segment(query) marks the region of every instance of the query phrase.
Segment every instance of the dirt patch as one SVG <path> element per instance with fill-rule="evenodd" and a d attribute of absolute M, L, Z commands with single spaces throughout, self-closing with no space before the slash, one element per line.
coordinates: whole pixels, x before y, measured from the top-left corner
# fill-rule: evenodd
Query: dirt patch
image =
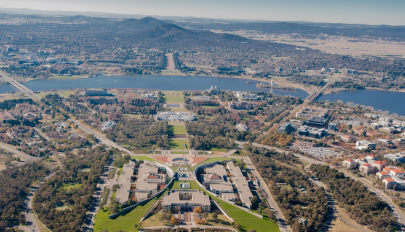
<path fill-rule="evenodd" d="M 195 165 L 196 164 L 198 164 L 208 159 L 209 158 L 203 157 L 193 157 Z"/>
<path fill-rule="evenodd" d="M 332 226 L 329 231 L 334 232 L 361 232 L 361 230 L 355 228 L 347 224 L 339 218 L 336 219 L 336 220 L 332 222 Z"/>
<path fill-rule="evenodd" d="M 168 158 L 170 157 L 152 157 L 155 159 L 164 163 L 167 163 L 168 162 Z"/>

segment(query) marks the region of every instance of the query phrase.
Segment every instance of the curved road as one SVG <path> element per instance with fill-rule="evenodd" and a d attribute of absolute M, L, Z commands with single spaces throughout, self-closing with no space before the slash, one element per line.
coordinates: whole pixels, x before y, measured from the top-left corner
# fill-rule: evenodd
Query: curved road
<path fill-rule="evenodd" d="M 34 157 L 17 150 L 3 143 L 0 143 L 0 148 L 4 149 L 13 153 L 16 155 L 17 155 L 25 160 L 25 162 L 38 162 L 42 160 L 41 158 Z"/>
<path fill-rule="evenodd" d="M 26 206 L 24 214 L 27 222 L 29 231 L 32 232 L 40 232 L 38 225 L 34 217 L 34 213 L 32 208 L 32 204 L 34 197 L 35 193 L 38 189 L 39 185 L 43 183 L 44 181 L 42 180 L 34 186 L 29 193 L 26 202 Z M 44 178 L 45 181 L 48 180 L 58 172 L 57 170 L 56 172 L 54 172 Z M 24 227 L 25 229 L 28 227 Z"/>

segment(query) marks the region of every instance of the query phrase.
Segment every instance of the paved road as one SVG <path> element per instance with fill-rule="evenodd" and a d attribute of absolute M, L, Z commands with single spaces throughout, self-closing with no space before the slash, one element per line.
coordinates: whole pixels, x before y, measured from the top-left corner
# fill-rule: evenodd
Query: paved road
<path fill-rule="evenodd" d="M 34 214 L 32 208 L 32 204 L 34 197 L 35 193 L 38 189 L 40 184 L 44 183 L 44 181 L 42 180 L 32 188 L 27 197 L 26 203 L 26 207 L 24 213 L 28 226 L 27 226 L 30 232 L 40 232 L 38 226 L 38 225 L 34 217 Z M 45 181 L 48 180 L 57 173 L 57 172 L 58 171 L 54 172 L 44 178 Z"/>
<path fill-rule="evenodd" d="M 100 141 L 108 146 L 110 146 L 127 153 L 132 156 L 136 156 L 135 153 L 132 152 L 123 147 L 108 139 L 104 137 L 104 135 L 98 132 L 91 129 L 83 124 L 78 120 L 76 120 L 72 118 L 69 119 L 76 124 L 81 130 L 88 134 L 92 134 Z"/>
<path fill-rule="evenodd" d="M 4 149 L 11 152 L 20 157 L 24 159 L 26 163 L 31 162 L 38 162 L 42 160 L 41 158 L 31 156 L 15 149 L 8 145 L 0 142 L 0 148 Z"/>

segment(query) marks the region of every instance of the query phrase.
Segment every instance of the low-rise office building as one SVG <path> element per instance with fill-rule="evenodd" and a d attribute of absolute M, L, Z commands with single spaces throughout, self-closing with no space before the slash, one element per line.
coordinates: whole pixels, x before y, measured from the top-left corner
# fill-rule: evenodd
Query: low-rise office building
<path fill-rule="evenodd" d="M 135 163 L 131 161 L 127 164 L 124 164 L 122 171 L 117 183 L 118 187 L 116 193 L 115 200 L 121 205 L 126 205 L 129 198 L 129 196 L 131 192 L 131 185 L 133 184 L 132 179 L 133 174 L 134 176 L 134 171 Z"/>
<path fill-rule="evenodd" d="M 356 145 L 355 148 L 359 150 L 366 149 L 370 148 L 374 150 L 376 147 L 376 143 L 372 143 L 366 140 L 362 140 L 360 141 L 356 141 Z"/>
<path fill-rule="evenodd" d="M 106 89 L 98 88 L 89 88 L 84 90 L 84 94 L 87 96 L 105 96 L 109 95 Z"/>
<path fill-rule="evenodd" d="M 316 117 L 323 118 L 327 117 L 329 111 L 327 109 L 315 107 L 304 107 L 297 112 L 296 115 L 297 118 L 303 118 L 307 119 L 311 117 Z"/>
<path fill-rule="evenodd" d="M 348 169 L 357 168 L 358 164 L 358 162 L 357 162 L 352 159 L 346 159 L 345 162 L 344 160 L 342 165 L 343 167 Z"/>
<path fill-rule="evenodd" d="M 383 158 L 388 159 L 394 162 L 401 162 L 401 163 L 405 162 L 404 155 L 398 153 L 396 154 L 387 154 L 383 156 L 385 157 Z"/>
<path fill-rule="evenodd" d="M 241 200 L 244 206 L 250 209 L 252 205 L 251 201 L 249 200 L 254 196 L 251 192 L 250 188 L 245 176 L 242 173 L 239 167 L 235 167 L 232 161 L 227 163 L 227 168 L 228 168 L 232 176 L 232 180 L 238 191 Z"/>
<path fill-rule="evenodd" d="M 327 119 L 319 117 L 309 117 L 304 123 L 305 125 L 313 127 L 321 128 L 325 128 L 327 124 Z"/>
<path fill-rule="evenodd" d="M 301 126 L 298 130 L 298 135 L 311 137 L 315 138 L 319 138 L 318 139 L 328 135 L 328 131 L 326 129 L 322 129 L 306 126 Z"/>
<path fill-rule="evenodd" d="M 278 133 L 290 133 L 295 131 L 297 126 L 295 124 L 287 123 L 283 123 L 277 130 Z"/>

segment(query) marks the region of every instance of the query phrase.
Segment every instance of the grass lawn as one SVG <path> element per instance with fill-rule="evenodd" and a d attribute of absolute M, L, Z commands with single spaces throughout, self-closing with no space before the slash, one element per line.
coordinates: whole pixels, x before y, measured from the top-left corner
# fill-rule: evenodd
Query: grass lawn
<path fill-rule="evenodd" d="M 169 140 L 169 149 L 172 150 L 189 150 L 189 141 L 187 140 Z M 185 144 L 187 144 L 187 148 L 186 149 Z"/>
<path fill-rule="evenodd" d="M 186 135 L 186 130 L 184 125 L 169 125 L 168 128 L 168 134 L 177 135 Z"/>
<path fill-rule="evenodd" d="M 131 157 L 137 160 L 146 160 L 148 161 L 161 163 L 163 164 L 162 162 L 155 159 L 151 157 L 147 156 L 133 156 Z"/>
<path fill-rule="evenodd" d="M 230 150 L 225 148 L 219 148 L 213 147 L 208 151 L 214 151 L 223 152 L 227 152 Z"/>
<path fill-rule="evenodd" d="M 183 103 L 184 102 L 183 95 L 181 92 L 172 91 L 174 92 L 169 91 L 165 91 L 163 92 L 164 96 L 163 97 L 165 102 L 168 103 L 166 102 L 170 102 Z M 172 92 L 173 94 L 173 95 L 171 94 Z"/>
<path fill-rule="evenodd" d="M 114 219 L 109 219 L 109 210 L 106 206 L 106 210 L 101 210 L 97 214 L 95 218 L 95 224 L 93 228 L 95 232 L 105 229 L 109 231 L 117 231 L 121 230 L 129 232 L 134 232 L 139 231 L 134 228 L 135 223 L 138 224 L 140 220 L 154 203 L 156 199 L 155 198 L 145 203 L 139 205 L 130 211 L 122 214 Z"/>
<path fill-rule="evenodd" d="M 65 184 L 60 187 L 61 188 L 66 191 L 68 191 L 75 188 L 82 188 L 82 184 L 78 183 L 73 183 L 69 184 Z"/>
<path fill-rule="evenodd" d="M 172 224 L 168 221 L 167 221 L 163 224 L 160 223 L 159 218 L 163 213 L 164 212 L 160 212 L 156 214 L 152 214 L 146 219 L 142 222 L 142 226 L 145 228 L 150 227 L 167 226 L 172 226 Z"/>
<path fill-rule="evenodd" d="M 197 181 L 174 181 L 171 189 L 181 189 L 180 187 L 180 183 L 190 183 L 190 189 L 197 189 L 203 191 L 205 191 L 195 182 Z"/>

